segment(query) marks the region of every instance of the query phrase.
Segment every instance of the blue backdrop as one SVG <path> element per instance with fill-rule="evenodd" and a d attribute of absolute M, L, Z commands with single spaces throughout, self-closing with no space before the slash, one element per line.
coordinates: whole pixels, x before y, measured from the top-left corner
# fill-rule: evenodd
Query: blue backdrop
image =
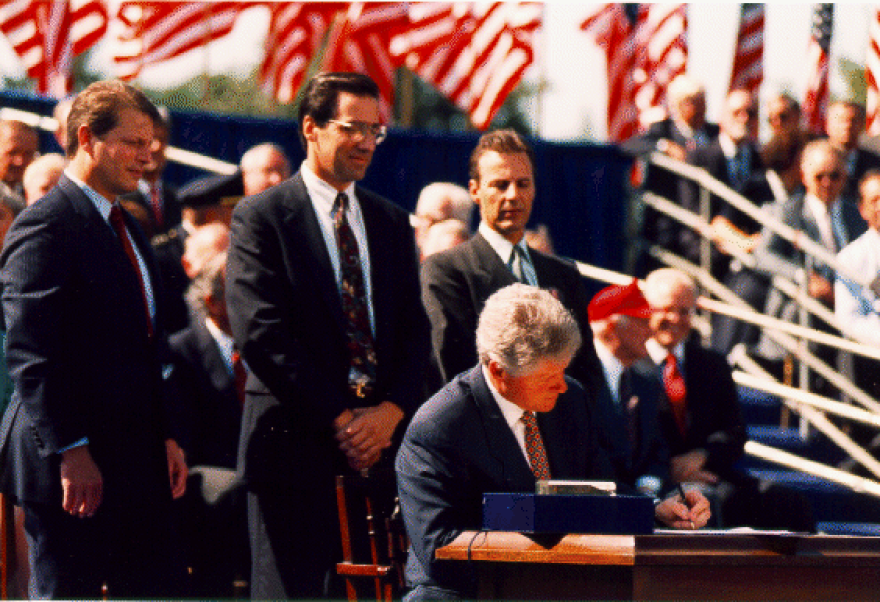
<path fill-rule="evenodd" d="M 531 223 L 548 225 L 557 253 L 610 269 L 622 269 L 624 258 L 624 229 L 630 160 L 614 146 L 583 143 L 560 143 L 531 139 L 536 155 L 536 179 L 537 193 Z M 414 208 L 419 192 L 424 185 L 436 181 L 448 181 L 467 186 L 467 167 L 469 155 L 480 133 L 445 133 L 392 129 L 387 140 L 378 148 L 363 184 L 409 210 Z M 248 148 L 262 142 L 276 142 L 288 152 L 295 170 L 303 158 L 295 122 L 285 120 L 174 111 L 171 140 L 173 146 L 236 163 Z M 50 116 L 54 101 L 11 92 L 0 92 L 0 104 Z M 205 174 L 197 169 L 170 163 L 164 176 L 171 182 L 181 184 Z M 44 152 L 59 150 L 51 134 L 43 133 L 40 138 Z"/>

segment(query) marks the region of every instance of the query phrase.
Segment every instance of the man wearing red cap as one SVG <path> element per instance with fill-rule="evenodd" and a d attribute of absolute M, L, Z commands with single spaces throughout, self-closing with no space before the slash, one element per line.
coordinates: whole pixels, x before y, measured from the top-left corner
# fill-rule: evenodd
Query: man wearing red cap
<path fill-rule="evenodd" d="M 406 582 L 411 589 L 405 601 L 473 598 L 476 594 L 476 577 L 472 567 L 449 567 L 435 560 L 435 552 L 466 530 L 478 530 L 481 524 L 483 494 L 489 492 L 533 492 L 539 479 L 612 479 L 610 466 L 597 438 L 595 418 L 580 385 L 564 373 L 581 342 L 580 329 L 573 317 L 552 294 L 532 286 L 512 284 L 489 296 L 479 317 L 476 335 L 480 363 L 458 376 L 418 409 L 407 429 L 395 463 L 402 512 L 411 544 L 406 569 Z M 670 527 L 692 529 L 705 525 L 709 517 L 708 501 L 695 490 L 687 492 L 687 506 L 676 496 L 655 505 L 655 518 Z"/>
<path fill-rule="evenodd" d="M 610 455 L 617 479 L 649 495 L 657 496 L 668 481 L 668 452 L 657 421 L 657 405 L 661 391 L 659 380 L 653 374 L 631 369 L 632 364 L 647 355 L 645 344 L 651 333 L 649 326 L 651 308 L 639 288 L 637 280 L 633 279 L 631 285 L 611 285 L 599 292 L 589 304 L 588 310 L 596 351 L 603 368 L 603 382 L 596 392 L 596 414 L 600 426 L 598 432 L 600 444 Z"/>

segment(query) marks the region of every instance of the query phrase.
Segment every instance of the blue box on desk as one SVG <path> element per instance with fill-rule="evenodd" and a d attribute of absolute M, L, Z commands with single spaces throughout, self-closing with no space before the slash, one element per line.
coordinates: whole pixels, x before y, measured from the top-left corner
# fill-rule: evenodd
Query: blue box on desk
<path fill-rule="evenodd" d="M 654 525 L 654 504 L 652 499 L 642 496 L 618 495 L 566 495 L 562 494 L 542 495 L 531 493 L 485 493 L 483 500 L 483 530 L 489 530 L 534 533 L 644 534 L 652 534 Z"/>

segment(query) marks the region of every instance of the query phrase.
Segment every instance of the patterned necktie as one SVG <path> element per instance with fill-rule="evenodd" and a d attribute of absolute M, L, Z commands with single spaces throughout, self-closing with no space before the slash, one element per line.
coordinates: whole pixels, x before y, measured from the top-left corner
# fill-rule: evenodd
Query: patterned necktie
<path fill-rule="evenodd" d="M 236 392 L 240 403 L 243 405 L 245 397 L 245 388 L 247 377 L 247 370 L 239 352 L 234 350 L 231 357 Z"/>
<path fill-rule="evenodd" d="M 668 353 L 663 371 L 663 381 L 666 395 L 673 413 L 674 419 L 683 438 L 686 434 L 686 420 L 685 416 L 686 408 L 686 390 L 683 377 L 678 367 L 674 354 Z"/>
<path fill-rule="evenodd" d="M 110 223 L 114 230 L 134 270 L 140 284 L 140 288 L 147 318 L 148 334 L 151 339 L 153 335 L 153 327 L 145 285 L 133 246 L 126 229 L 123 216 L 119 205 L 114 203 L 111 207 L 109 218 Z"/>
<path fill-rule="evenodd" d="M 374 348 L 374 342 L 369 318 L 364 279 L 357 241 L 345 215 L 348 204 L 348 199 L 346 193 L 338 193 L 334 205 L 334 219 L 340 263 L 341 279 L 341 296 L 343 312 L 346 318 L 351 367 L 371 379 L 375 379 L 377 359 Z"/>
<path fill-rule="evenodd" d="M 543 480 L 551 479 L 550 475 L 549 462 L 535 415 L 531 412 L 524 412 L 522 416 L 522 420 L 525 426 L 525 433 L 526 451 L 532 471 L 536 479 Z"/>

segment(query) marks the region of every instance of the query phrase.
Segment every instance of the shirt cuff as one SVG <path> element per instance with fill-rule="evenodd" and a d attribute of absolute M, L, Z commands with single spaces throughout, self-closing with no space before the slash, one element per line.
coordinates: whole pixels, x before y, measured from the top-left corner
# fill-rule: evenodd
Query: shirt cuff
<path fill-rule="evenodd" d="M 74 448 L 89 444 L 89 441 L 87 437 L 85 437 L 63 448 L 59 449 L 57 453 L 61 454 Z"/>

